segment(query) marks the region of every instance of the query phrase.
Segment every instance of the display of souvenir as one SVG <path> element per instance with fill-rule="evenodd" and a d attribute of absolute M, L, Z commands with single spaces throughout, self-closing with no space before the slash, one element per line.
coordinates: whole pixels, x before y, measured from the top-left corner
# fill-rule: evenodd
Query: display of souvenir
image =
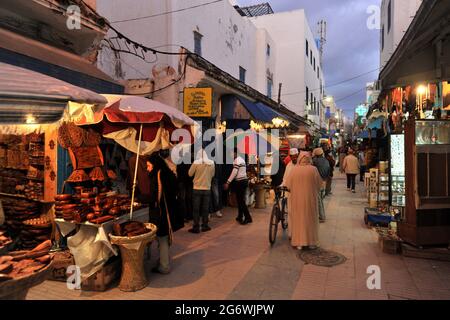
<path fill-rule="evenodd" d="M 0 283 L 5 281 L 27 276 L 39 271 L 47 266 L 51 261 L 50 251 L 52 244 L 50 240 L 46 240 L 39 243 L 30 250 L 9 252 L 8 255 L 0 256 Z"/>
<path fill-rule="evenodd" d="M 86 131 L 84 145 L 89 147 L 90 146 L 97 146 L 100 144 L 101 140 L 101 135 L 97 132 L 91 128 Z"/>
<path fill-rule="evenodd" d="M 103 181 L 106 179 L 103 169 L 99 167 L 95 167 L 94 170 L 93 168 L 89 174 L 90 179 L 93 181 Z"/>
<path fill-rule="evenodd" d="M 65 181 L 70 182 L 84 182 L 89 180 L 89 177 L 84 170 L 80 169 L 78 170 L 74 170 L 67 180 Z"/>

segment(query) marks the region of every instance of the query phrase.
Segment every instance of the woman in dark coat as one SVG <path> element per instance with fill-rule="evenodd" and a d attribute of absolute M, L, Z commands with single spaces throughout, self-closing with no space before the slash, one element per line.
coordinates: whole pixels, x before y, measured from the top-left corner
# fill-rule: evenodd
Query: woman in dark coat
<path fill-rule="evenodd" d="M 165 162 L 158 153 L 154 153 L 149 158 L 147 162 L 147 170 L 149 171 L 150 181 L 149 221 L 157 226 L 157 236 L 159 244 L 160 256 L 158 266 L 152 269 L 153 272 L 166 274 L 170 272 L 169 248 L 172 243 L 172 233 L 184 227 L 184 219 L 183 214 L 179 207 L 179 203 L 177 197 L 177 179 L 175 175 L 169 168 Z"/>

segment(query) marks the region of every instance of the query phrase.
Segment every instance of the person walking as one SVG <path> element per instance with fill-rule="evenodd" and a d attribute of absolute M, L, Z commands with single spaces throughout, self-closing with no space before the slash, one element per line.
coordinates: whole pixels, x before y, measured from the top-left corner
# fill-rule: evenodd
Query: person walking
<path fill-rule="evenodd" d="M 348 154 L 344 159 L 343 164 L 343 168 L 347 177 L 347 189 L 349 192 L 351 189 L 354 194 L 355 192 L 355 184 L 356 176 L 360 171 L 358 158 L 354 155 L 354 151 L 351 149 L 349 149 Z"/>
<path fill-rule="evenodd" d="M 173 240 L 173 232 L 174 232 L 184 227 L 184 220 L 183 213 L 180 209 L 177 197 L 177 180 L 175 175 L 158 153 L 154 153 L 147 159 L 147 169 L 150 177 L 149 214 L 149 221 L 157 226 L 157 237 L 160 255 L 158 263 L 152 270 L 152 272 L 164 274 L 170 273 L 170 266 L 169 249 Z"/>
<path fill-rule="evenodd" d="M 193 227 L 187 231 L 193 233 L 197 233 L 209 231 L 211 230 L 209 223 L 209 213 L 211 190 L 211 183 L 215 173 L 215 162 L 209 159 L 205 151 L 202 149 L 197 152 L 196 159 L 190 168 L 188 173 L 190 177 L 193 177 Z M 202 221 L 201 230 L 200 227 L 200 217 Z"/>
<path fill-rule="evenodd" d="M 297 148 L 291 148 L 289 151 L 289 156 L 290 160 L 286 166 L 285 169 L 283 177 L 283 181 L 282 186 L 286 186 L 286 181 L 287 177 L 289 177 L 293 169 L 297 164 L 298 161 L 299 151 Z M 287 199 L 287 212 L 289 212 L 291 206 L 290 201 L 290 192 L 289 192 L 285 194 L 285 195 Z M 292 224 L 291 223 L 291 218 L 289 214 L 288 215 L 288 225 Z M 288 228 L 288 236 L 291 237 L 291 230 L 292 229 Z"/>
<path fill-rule="evenodd" d="M 345 146 L 341 146 L 339 149 L 339 168 L 341 173 L 344 173 L 343 163 L 345 156 L 346 158 L 347 151 L 346 153 L 346 148 Z"/>
<path fill-rule="evenodd" d="M 219 189 L 220 185 L 219 180 L 222 175 L 221 166 L 216 164 L 215 167 L 215 173 L 211 183 L 211 196 L 210 207 L 209 211 L 210 215 L 210 217 L 213 213 L 216 217 L 221 218 L 223 217 L 223 213 L 221 211 L 222 206 L 222 202 L 220 197 L 221 193 Z"/>
<path fill-rule="evenodd" d="M 233 169 L 227 181 L 224 186 L 224 190 L 228 190 L 232 181 L 233 183 L 232 189 L 235 193 L 238 204 L 238 215 L 236 221 L 243 225 L 247 224 L 252 223 L 252 218 L 250 214 L 247 206 L 245 197 L 248 186 L 248 180 L 246 168 L 246 164 L 244 159 L 238 155 L 238 151 L 236 149 L 233 154 L 234 158 L 233 165 Z"/>
<path fill-rule="evenodd" d="M 325 153 L 325 158 L 328 160 L 330 168 L 330 173 L 328 177 L 326 182 L 325 195 L 327 196 L 332 194 L 332 182 L 334 173 L 334 169 L 336 164 L 336 162 L 333 157 L 331 150 L 327 150 Z"/>
<path fill-rule="evenodd" d="M 290 174 L 290 173 L 297 163 L 299 154 L 299 152 L 297 148 L 291 148 L 289 152 L 289 156 L 290 160 L 285 167 L 285 170 L 283 178 L 283 185 L 285 185 L 284 181 Z"/>
<path fill-rule="evenodd" d="M 360 169 L 360 182 L 364 182 L 364 177 L 366 170 L 366 159 L 364 150 L 361 148 L 358 154 L 358 157 Z"/>
<path fill-rule="evenodd" d="M 304 249 L 319 246 L 319 210 L 317 201 L 322 184 L 322 179 L 316 167 L 312 166 L 312 161 L 309 152 L 301 152 L 299 158 L 298 163 L 292 170 L 291 174 L 285 178 L 285 185 L 290 191 L 290 208 L 289 213 L 290 217 L 291 245 L 300 249 Z"/>
<path fill-rule="evenodd" d="M 329 176 L 330 172 L 330 166 L 328 160 L 324 158 L 324 152 L 322 148 L 317 148 L 313 150 L 313 165 L 317 168 L 320 175 L 322 179 L 322 183 L 318 199 L 319 207 L 319 216 L 320 222 L 325 222 L 326 217 L 325 212 L 323 201 L 325 194 L 326 182 Z"/>

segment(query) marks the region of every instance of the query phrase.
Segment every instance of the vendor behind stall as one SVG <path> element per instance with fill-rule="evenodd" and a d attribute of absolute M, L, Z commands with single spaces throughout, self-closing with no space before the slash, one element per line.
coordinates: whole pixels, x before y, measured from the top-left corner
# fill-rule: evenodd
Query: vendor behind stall
<path fill-rule="evenodd" d="M 139 158 L 137 176 L 136 197 L 139 202 L 143 204 L 148 204 L 149 202 L 151 190 L 150 189 L 150 179 L 148 175 L 147 166 L 147 158 L 140 156 Z M 129 172 L 134 174 L 135 170 L 136 160 L 136 154 L 134 154 L 128 159 Z M 128 190 L 132 190 L 132 186 L 130 186 Z M 129 182 L 132 183 L 132 181 Z"/>
<path fill-rule="evenodd" d="M 154 223 L 158 228 L 157 233 L 160 255 L 158 266 L 153 267 L 152 272 L 166 274 L 170 272 L 169 248 L 172 243 L 172 233 L 184 227 L 184 219 L 182 211 L 179 208 L 179 204 L 177 200 L 177 180 L 175 175 L 158 153 L 153 153 L 148 159 L 146 163 L 150 178 L 149 207 L 150 222 Z"/>

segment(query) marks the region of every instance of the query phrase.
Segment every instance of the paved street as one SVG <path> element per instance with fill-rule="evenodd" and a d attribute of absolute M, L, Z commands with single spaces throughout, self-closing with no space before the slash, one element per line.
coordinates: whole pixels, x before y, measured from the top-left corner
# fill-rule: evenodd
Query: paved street
<path fill-rule="evenodd" d="M 133 293 L 125 293 L 116 288 L 103 293 L 74 291 L 67 289 L 65 283 L 48 281 L 29 291 L 27 299 L 240 299 L 450 299 L 450 263 L 428 260 L 416 259 L 382 253 L 378 245 L 376 232 L 367 228 L 363 221 L 363 208 L 366 204 L 362 183 L 357 185 L 357 195 L 346 191 L 344 176 L 337 173 L 334 184 L 334 194 L 326 200 L 327 223 L 320 225 L 321 246 L 326 249 L 334 250 L 346 256 L 348 260 L 343 264 L 330 268 L 306 265 L 297 257 L 296 250 L 290 247 L 287 236 L 280 234 L 274 247 L 270 247 L 268 240 L 269 207 L 264 210 L 252 210 L 255 223 L 245 226 L 238 225 L 234 220 L 235 214 L 233 209 L 226 209 L 223 219 L 214 218 L 211 224 L 213 231 L 196 235 L 188 233 L 186 228 L 175 234 L 175 244 L 172 249 L 173 269 L 171 275 L 158 275 L 149 273 L 150 284 L 146 289 Z M 378 265 L 381 269 L 382 290 L 370 290 L 366 288 L 367 270 L 368 265 Z M 152 261 L 146 261 L 148 272 L 156 260 L 156 247 L 153 247 Z"/>

